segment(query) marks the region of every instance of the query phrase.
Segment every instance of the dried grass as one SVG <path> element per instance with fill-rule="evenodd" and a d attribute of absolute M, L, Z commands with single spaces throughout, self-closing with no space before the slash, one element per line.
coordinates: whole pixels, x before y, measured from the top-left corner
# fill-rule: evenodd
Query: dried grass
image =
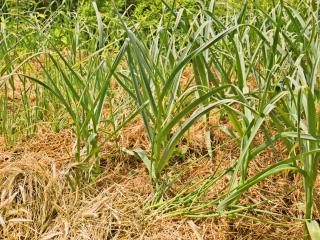
<path fill-rule="evenodd" d="M 223 218 L 191 219 L 184 217 L 164 218 L 160 215 L 155 216 L 151 213 L 144 210 L 145 202 L 152 197 L 153 189 L 149 182 L 148 174 L 141 163 L 128 157 L 121 153 L 117 153 L 122 162 L 116 160 L 108 166 L 108 170 L 101 175 L 95 184 L 87 185 L 82 189 L 71 191 L 64 176 L 65 169 L 73 160 L 70 155 L 74 141 L 71 130 L 65 130 L 59 133 L 52 132 L 45 128 L 40 128 L 39 132 L 33 139 L 19 141 L 11 151 L 1 149 L 0 156 L 0 189 L 1 193 L 0 210 L 0 232 L 3 239 L 145 239 L 155 240 L 200 239 L 302 239 L 302 225 L 292 218 L 302 216 L 301 204 L 303 200 L 302 180 L 294 174 L 292 178 L 285 174 L 279 174 L 256 186 L 246 193 L 241 203 L 250 203 L 268 198 L 273 198 L 261 207 L 266 210 L 283 214 L 287 217 L 272 216 L 249 211 L 244 214 L 264 220 L 271 220 L 281 223 L 297 223 L 297 225 L 283 227 L 257 221 L 253 219 L 237 217 L 233 218 Z M 218 168 L 222 168 L 228 165 L 238 155 L 233 142 L 219 149 L 219 143 L 223 143 L 225 136 L 220 131 L 213 131 L 217 143 L 214 162 L 204 158 L 196 164 L 177 181 L 172 189 L 180 189 L 190 182 L 200 181 L 211 174 Z M 145 145 L 146 141 L 140 136 L 142 123 L 138 120 L 123 130 L 122 135 L 123 142 L 129 143 L 128 147 Z M 252 168 L 250 174 L 259 171 L 272 162 L 283 153 L 281 143 L 275 149 L 270 149 L 259 155 Z M 207 195 L 212 197 L 227 181 L 222 181 Z M 183 164 L 188 165 L 188 161 L 183 163 L 174 163 L 174 170 Z M 189 158 L 198 156 L 195 152 L 191 152 Z M 283 188 L 292 190 L 283 194 Z M 317 217 L 320 211 L 315 210 Z M 130 139 L 123 138 L 130 135 Z M 195 138 L 195 144 L 199 139 Z M 195 125 L 196 130 L 200 127 Z M 197 148 L 196 144 L 192 147 Z"/>

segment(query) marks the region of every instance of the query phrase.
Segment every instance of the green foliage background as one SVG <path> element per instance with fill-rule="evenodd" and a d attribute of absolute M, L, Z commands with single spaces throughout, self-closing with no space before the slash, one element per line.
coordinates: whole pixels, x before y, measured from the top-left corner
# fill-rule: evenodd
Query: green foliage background
<path fill-rule="evenodd" d="M 21 14 L 33 14 L 37 13 L 41 14 L 45 14 L 46 17 L 55 11 L 59 9 L 68 13 L 75 13 L 79 16 L 85 18 L 89 21 L 95 21 L 95 13 L 90 0 L 30 0 L 0 0 L 0 13 Z M 163 11 L 163 4 L 162 0 L 114 0 L 117 10 L 132 22 L 138 23 L 142 30 L 143 29 L 154 28 L 157 24 Z M 116 14 L 116 10 L 113 5 L 111 0 L 96 0 L 99 10 L 103 15 L 105 23 L 106 23 L 117 18 Z M 174 1 L 176 9 L 177 8 L 183 7 L 191 12 L 201 7 L 201 3 L 209 2 L 206 0 L 200 1 L 198 0 L 165 0 L 171 7 Z M 229 8 L 235 11 L 240 8 L 244 1 L 230 0 L 215 1 L 218 6 L 216 14 L 225 14 L 226 9 Z M 249 4 L 257 3 L 267 9 L 280 0 L 250 0 Z M 288 2 L 294 5 L 300 1 L 297 0 L 288 0 Z"/>
<path fill-rule="evenodd" d="M 97 20 L 95 11 L 91 0 L 0 0 L 0 17 L 8 19 L 5 21 L 12 22 L 8 26 L 12 26 L 19 25 L 19 28 L 11 29 L 13 31 L 27 31 L 28 27 L 23 27 L 24 21 L 19 21 L 24 17 L 31 19 L 40 26 L 42 22 L 45 26 L 45 21 L 54 15 L 56 16 L 54 22 L 47 31 L 52 31 L 47 36 L 54 37 L 63 44 L 67 42 L 64 32 L 66 29 L 73 30 L 75 21 L 70 21 L 70 18 L 77 18 L 81 24 L 85 24 L 87 32 L 82 33 L 83 40 L 89 39 L 91 35 L 97 31 Z M 113 44 L 123 37 L 124 32 L 117 15 L 117 11 L 122 15 L 123 19 L 130 27 L 135 29 L 135 32 L 148 36 L 154 33 L 162 16 L 164 22 L 173 17 L 165 7 L 162 0 L 114 0 L 116 7 L 113 5 L 112 0 L 96 0 L 97 5 L 102 17 L 105 28 L 108 43 L 114 47 L 118 46 L 118 44 Z M 209 0 L 163 0 L 169 5 L 177 9 L 184 7 L 185 14 L 191 14 L 196 12 L 200 9 L 205 10 L 204 5 L 208 5 Z M 235 0 L 216 0 L 215 15 L 226 16 L 228 11 L 232 15 L 239 10 L 243 4 L 244 0 L 239 1 Z M 266 11 L 280 0 L 249 0 L 249 7 L 255 3 L 264 8 Z M 287 0 L 293 5 L 297 4 L 299 0 Z"/>

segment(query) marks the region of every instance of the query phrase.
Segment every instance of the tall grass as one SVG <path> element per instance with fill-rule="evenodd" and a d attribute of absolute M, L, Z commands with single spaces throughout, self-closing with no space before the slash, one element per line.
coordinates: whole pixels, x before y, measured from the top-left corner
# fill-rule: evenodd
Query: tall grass
<path fill-rule="evenodd" d="M 248 23 L 242 24 L 245 20 L 246 5 L 244 5 L 240 13 L 228 22 L 236 22 L 235 29 L 215 47 L 215 45 L 209 45 L 210 55 L 206 48 L 192 56 L 196 84 L 206 89 L 210 89 L 209 80 L 210 78 L 215 90 L 232 83 L 233 94 L 232 98 L 238 99 L 242 106 L 239 110 L 225 104 L 221 104 L 221 108 L 225 110 L 233 126 L 227 132 L 239 141 L 240 157 L 233 163 L 229 193 L 228 193 L 212 203 L 218 203 L 218 211 L 222 211 L 229 206 L 235 207 L 242 193 L 267 177 L 283 171 L 296 171 L 304 177 L 305 199 L 305 220 L 312 220 L 313 191 L 318 169 L 319 143 L 318 103 L 317 96 L 319 65 L 318 14 L 305 6 L 299 6 L 307 12 L 300 13 L 288 5 L 280 2 L 268 14 L 257 5 L 255 10 L 260 16 Z M 279 139 L 283 140 L 292 156 L 273 165 L 255 176 L 247 178 L 251 162 L 261 151 L 274 144 Z M 196 37 L 190 37 L 192 44 L 191 49 L 196 45 L 203 47 L 210 38 L 210 32 L 214 34 L 216 29 L 227 31 L 232 28 L 209 12 L 205 15 L 212 16 L 212 22 L 207 26 L 213 25 L 211 30 L 198 23 L 198 33 L 202 33 L 200 42 Z M 259 132 L 263 133 L 267 141 L 258 146 L 253 146 L 253 141 Z M 273 122 L 278 133 L 272 134 L 266 127 L 266 120 Z M 218 84 L 210 70 L 215 70 L 221 78 Z M 250 90 L 248 84 L 251 79 L 257 85 L 255 89 Z M 207 99 L 197 102 L 199 109 L 204 104 L 209 104 Z M 221 96 L 228 100 L 227 91 L 222 91 Z M 158 67 L 150 64 L 152 70 Z M 233 84 L 232 78 L 237 79 Z M 216 177 L 211 180 L 217 182 Z M 160 109 L 155 105 L 154 109 Z M 155 162 L 160 161 L 155 158 Z M 254 47 L 256 43 L 258 48 Z"/>
<path fill-rule="evenodd" d="M 8 23 L 4 20 L 1 28 L 0 51 L 1 94 L 0 99 L 1 133 L 12 139 L 18 125 L 31 127 L 46 117 L 54 106 L 61 112 L 66 125 L 71 124 L 75 134 L 75 164 L 71 166 L 67 175 L 73 188 L 85 181 L 93 180 L 101 170 L 100 150 L 108 140 L 114 141 L 116 134 L 139 113 L 150 145 L 150 149 L 123 149 L 128 153 L 136 156 L 142 160 L 149 172 L 151 181 L 155 187 L 154 208 L 169 210 L 171 215 L 207 216 L 234 215 L 254 206 L 240 206 L 241 195 L 269 177 L 285 171 L 301 175 L 304 180 L 306 237 L 317 238 L 317 224 L 313 218 L 314 190 L 318 172 L 320 131 L 319 88 L 320 43 L 319 36 L 319 3 L 311 0 L 310 5 L 302 2 L 294 7 L 282 1 L 265 6 L 245 0 L 239 10 L 226 8 L 226 15 L 219 16 L 216 1 L 203 2 L 197 14 L 192 14 L 186 9 L 176 9 L 174 4 L 163 3 L 163 15 L 156 29 L 146 36 L 137 31 L 119 15 L 122 26 L 125 37 L 109 42 L 106 33 L 106 26 L 97 5 L 93 3 L 97 21 L 95 32 L 91 32 L 85 21 L 74 13 L 72 20 L 61 11 L 61 16 L 56 12 L 44 22 L 29 25 L 20 20 L 33 31 L 23 39 L 17 32 L 8 33 L 4 26 Z M 185 189 L 172 198 L 165 199 L 165 191 L 170 189 L 173 179 L 169 179 L 164 170 L 170 169 L 170 160 L 179 153 L 179 143 L 193 125 L 201 119 L 204 123 L 204 135 L 208 156 L 215 161 L 211 130 L 218 127 L 224 131 L 239 150 L 239 155 L 228 167 L 204 180 L 196 190 Z M 114 129 L 109 133 L 104 127 L 104 110 L 113 119 L 114 111 L 105 109 L 107 104 L 112 108 L 115 100 L 114 96 L 119 90 L 111 87 L 114 80 L 135 104 L 135 108 L 125 121 L 118 124 L 112 123 Z M 276 159 L 272 164 L 253 175 L 249 174 L 253 162 L 262 151 L 272 147 L 280 141 L 287 151 L 287 159 Z M 228 186 L 215 200 L 201 201 L 208 191 L 227 175 L 229 180 Z M 53 19 L 70 19 L 70 26 L 58 29 L 63 32 L 63 40 L 52 36 L 58 32 Z M 22 82 L 21 101 L 17 103 L 9 100 L 10 91 L 15 91 L 14 81 Z M 229 126 L 210 126 L 210 116 L 227 117 Z M 105 51 L 119 41 L 122 45 L 115 55 Z M 40 67 L 37 74 L 30 73 L 30 65 L 37 63 Z M 262 134 L 264 141 L 258 144 L 254 141 Z M 103 141 L 98 137 L 107 132 L 108 139 Z M 35 103 L 30 102 L 30 94 L 36 95 Z M 184 76 L 187 70 L 192 72 L 188 79 Z M 25 119 L 23 125 L 16 117 Z"/>
<path fill-rule="evenodd" d="M 208 113 L 211 109 L 237 102 L 236 100 L 231 97 L 224 99 L 218 99 L 217 95 L 230 86 L 225 86 L 212 90 L 201 85 L 193 87 L 186 92 L 181 92 L 180 84 L 183 72 L 191 61 L 232 32 L 238 27 L 231 27 L 208 39 L 201 46 L 193 42 L 188 41 L 179 49 L 175 44 L 175 33 L 181 25 L 186 23 L 181 20 L 183 14 L 181 11 L 174 23 L 172 31 L 169 31 L 169 24 L 163 27 L 161 22 L 148 51 L 145 41 L 144 42 L 123 23 L 128 35 L 129 43 L 127 50 L 127 60 L 129 71 L 129 77 L 119 73 L 118 80 L 122 86 L 133 86 L 130 88 L 126 87 L 127 91 L 136 101 L 139 107 L 148 102 L 148 106 L 141 111 L 145 127 L 151 146 L 151 152 L 149 157 L 145 152 L 139 151 L 139 155 L 146 165 L 150 173 L 150 177 L 158 185 L 161 177 L 161 173 L 174 153 L 177 144 L 183 135 L 198 118 Z M 199 36 L 199 30 L 195 33 L 191 32 L 193 40 Z M 193 100 L 192 99 L 195 92 L 201 92 L 200 96 Z M 203 103 L 208 103 L 204 106 L 200 107 Z M 199 28 L 203 29 L 206 23 Z"/>

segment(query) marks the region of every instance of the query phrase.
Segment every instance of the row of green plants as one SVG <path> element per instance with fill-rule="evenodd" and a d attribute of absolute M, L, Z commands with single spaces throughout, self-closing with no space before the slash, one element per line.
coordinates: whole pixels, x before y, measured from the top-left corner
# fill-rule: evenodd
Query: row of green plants
<path fill-rule="evenodd" d="M 106 34 L 110 26 L 104 19 L 98 5 L 93 1 L 92 8 L 95 14 L 95 32 L 84 17 L 70 17 L 56 10 L 45 22 L 24 20 L 23 30 L 7 31 L 12 28 L 10 17 L 2 18 L 0 45 L 1 80 L 0 85 L 0 131 L 11 144 L 23 131 L 32 134 L 39 122 L 47 123 L 56 130 L 72 126 L 76 139 L 74 149 L 76 163 L 65 173 L 73 189 L 85 182 L 94 181 L 101 171 L 101 150 L 107 141 L 115 142 L 121 129 L 139 115 L 143 121 L 150 149 L 123 149 L 126 153 L 136 156 L 145 164 L 156 193 L 150 207 L 171 215 L 184 215 L 196 217 L 204 217 L 224 215 L 241 215 L 247 209 L 254 209 L 257 205 L 241 206 L 239 202 L 243 193 L 267 178 L 281 172 L 299 173 L 304 180 L 305 204 L 305 238 L 319 239 L 319 227 L 313 217 L 314 191 L 318 172 L 320 131 L 319 73 L 320 51 L 319 26 L 319 4 L 315 1 L 300 2 L 294 5 L 281 1 L 265 4 L 244 1 L 239 9 L 228 10 L 223 14 L 216 14 L 223 2 L 211 1 L 201 3 L 203 7 L 192 13 L 187 9 L 164 1 L 163 14 L 151 34 L 140 33 L 118 10 L 119 31 L 122 31 L 121 38 L 112 40 Z M 229 168 L 206 179 L 194 190 L 185 189 L 168 199 L 164 193 L 169 190 L 173 180 L 166 175 L 166 169 L 171 167 L 170 160 L 179 153 L 179 143 L 195 122 L 200 120 L 205 123 L 204 132 L 208 157 L 214 160 L 212 141 L 209 134 L 212 128 L 219 127 L 234 141 L 240 151 L 239 157 L 229 164 Z M 273 146 L 280 141 L 287 149 L 287 159 L 277 159 L 266 169 L 252 176 L 249 171 L 256 157 L 266 149 Z M 207 193 L 227 175 L 230 180 L 228 186 L 216 199 L 204 200 Z M 62 18 L 69 21 L 61 33 L 66 48 L 58 47 L 60 41 L 52 36 L 56 19 Z M 211 126 L 209 119 L 214 114 L 227 118 L 231 125 Z M 187 83 L 182 82 L 185 69 L 192 69 L 192 76 Z M 115 40 L 120 48 L 112 54 L 109 50 Z M 266 141 L 257 145 L 254 140 L 261 133 Z M 16 92 L 20 95 L 19 101 L 11 101 Z M 15 87 L 17 80 L 22 86 L 22 90 Z M 131 113 L 127 113 L 124 108 L 131 108 Z M 104 141 L 99 138 L 103 132 Z M 119 99 L 119 94 L 127 97 Z"/>

